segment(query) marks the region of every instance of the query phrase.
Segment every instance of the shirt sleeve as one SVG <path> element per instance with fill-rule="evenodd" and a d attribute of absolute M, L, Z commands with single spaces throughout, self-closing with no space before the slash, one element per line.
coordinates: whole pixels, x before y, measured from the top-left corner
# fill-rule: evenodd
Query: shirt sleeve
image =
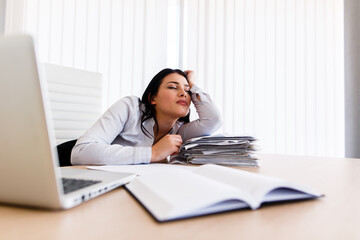
<path fill-rule="evenodd" d="M 192 94 L 191 98 L 194 105 L 199 116 L 199 118 L 183 125 L 179 128 L 178 133 L 182 136 L 183 142 L 191 138 L 196 137 L 210 135 L 220 128 L 222 124 L 222 120 L 218 109 L 211 99 L 210 96 L 194 84 L 190 90 Z"/>
<path fill-rule="evenodd" d="M 151 159 L 151 147 L 136 147 L 124 146 L 117 144 L 111 144 L 114 140 L 122 131 L 127 121 L 129 121 L 131 111 L 139 107 L 130 97 L 120 100 L 108 109 L 96 123 L 81 137 L 77 141 L 71 153 L 71 161 L 73 165 L 85 164 L 86 165 L 102 165 L 109 164 L 113 165 L 120 164 L 132 164 L 149 163 Z"/>

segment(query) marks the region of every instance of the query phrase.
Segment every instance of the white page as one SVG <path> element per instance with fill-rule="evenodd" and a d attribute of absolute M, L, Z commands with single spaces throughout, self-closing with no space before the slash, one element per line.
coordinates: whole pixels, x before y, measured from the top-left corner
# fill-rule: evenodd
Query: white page
<path fill-rule="evenodd" d="M 196 166 L 191 166 L 177 165 L 167 164 L 154 163 L 150 164 L 128 165 L 116 165 L 94 166 L 88 166 L 87 168 L 89 169 L 114 172 L 130 173 L 134 173 L 138 175 L 142 175 L 153 174 L 160 172 L 164 172 L 175 169 L 180 169 L 184 170 L 193 171 L 198 167 Z"/>
<path fill-rule="evenodd" d="M 237 188 L 241 192 L 246 192 L 252 196 L 252 203 L 254 208 L 260 207 L 262 200 L 269 200 L 273 198 L 278 200 L 282 199 L 280 194 L 282 193 L 285 200 L 291 199 L 291 191 L 286 191 L 276 192 L 276 196 L 271 196 L 267 199 L 265 199 L 265 195 L 271 191 L 277 188 L 291 188 L 296 189 L 300 191 L 310 193 L 308 194 L 302 194 L 303 196 L 307 195 L 311 195 L 319 197 L 322 195 L 309 188 L 299 184 L 290 182 L 285 180 L 259 174 L 248 172 L 241 170 L 210 164 L 200 166 L 196 171 L 194 172 L 198 174 Z M 294 197 L 297 198 L 298 193 L 294 192 Z"/>
<path fill-rule="evenodd" d="M 190 216 L 198 215 L 197 212 L 202 213 L 210 213 L 217 212 L 219 208 L 213 207 L 211 211 L 207 211 L 206 208 L 228 200 L 241 199 L 247 200 L 247 196 L 241 196 L 236 188 L 193 173 L 194 172 L 178 169 L 174 169 L 169 171 L 148 175 L 144 175 L 137 178 L 126 186 L 141 203 L 160 221 L 173 219 Z M 232 203 L 230 208 L 223 208 L 226 210 L 234 209 L 234 204 Z M 242 204 L 243 207 L 248 205 Z"/>
<path fill-rule="evenodd" d="M 219 212 L 247 207 L 254 209 L 258 208 L 262 202 L 296 199 L 302 199 L 310 196 L 297 191 L 293 191 L 280 187 L 290 187 L 301 190 L 309 190 L 299 185 L 289 183 L 279 179 L 226 167 L 208 164 L 197 168 L 192 171 L 175 168 L 159 171 L 153 174 L 146 174 L 135 179 L 125 187 L 151 212 L 154 217 L 160 221 L 170 220 Z M 271 194 L 266 195 L 271 189 L 277 189 Z"/>

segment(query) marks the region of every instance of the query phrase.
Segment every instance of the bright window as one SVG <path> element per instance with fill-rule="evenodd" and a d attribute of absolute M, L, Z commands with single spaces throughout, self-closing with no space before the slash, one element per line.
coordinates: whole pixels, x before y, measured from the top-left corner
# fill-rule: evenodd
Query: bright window
<path fill-rule="evenodd" d="M 26 32 L 33 35 L 37 43 L 40 61 L 99 72 L 104 76 L 105 108 L 125 95 L 141 95 L 147 84 L 156 73 L 165 67 L 194 69 L 199 76 L 198 84 L 210 94 L 221 110 L 225 122 L 222 131 L 234 134 L 249 134 L 257 137 L 263 152 L 272 153 L 329 156 L 344 156 L 344 99 L 343 52 L 343 0 L 142 0 L 22 0 L 14 1 L 8 0 L 7 5 L 5 33 Z"/>

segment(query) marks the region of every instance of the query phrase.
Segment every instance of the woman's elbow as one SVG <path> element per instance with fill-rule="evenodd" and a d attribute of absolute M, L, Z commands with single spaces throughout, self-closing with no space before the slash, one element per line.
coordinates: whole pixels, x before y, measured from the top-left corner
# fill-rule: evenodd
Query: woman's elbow
<path fill-rule="evenodd" d="M 71 164 L 74 165 L 81 165 L 86 164 L 85 161 L 86 163 L 85 159 L 89 159 L 85 156 L 84 157 L 86 151 L 82 151 L 85 149 L 81 149 L 85 146 L 79 147 L 81 146 L 77 145 L 72 149 L 71 156 Z"/>
<path fill-rule="evenodd" d="M 74 165 L 81 165 L 81 158 L 79 152 L 75 149 L 73 149 L 71 153 L 71 158 L 70 156 L 71 164 Z"/>
<path fill-rule="evenodd" d="M 202 128 L 204 132 L 200 135 L 210 135 L 217 131 L 218 129 L 222 127 L 222 119 L 220 115 L 215 115 L 208 119 L 203 119 L 201 123 Z"/>
<path fill-rule="evenodd" d="M 223 124 L 223 120 L 220 114 L 213 116 L 211 120 L 212 124 L 212 133 L 216 131 L 220 128 L 221 128 Z"/>

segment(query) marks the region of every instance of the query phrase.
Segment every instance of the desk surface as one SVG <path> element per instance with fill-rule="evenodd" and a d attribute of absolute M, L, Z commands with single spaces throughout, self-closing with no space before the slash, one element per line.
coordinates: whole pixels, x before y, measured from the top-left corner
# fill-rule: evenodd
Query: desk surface
<path fill-rule="evenodd" d="M 360 239 L 360 159 L 321 158 L 278 155 L 260 155 L 261 163 L 260 168 L 241 168 L 249 171 L 261 173 L 290 180 L 309 185 L 326 195 L 322 199 L 265 206 L 257 210 L 242 210 L 165 223 L 157 223 L 138 202 L 133 199 L 122 187 L 72 209 L 64 211 L 46 211 L 0 205 L 0 239 L 136 239 L 260 239 L 287 239 Z"/>

